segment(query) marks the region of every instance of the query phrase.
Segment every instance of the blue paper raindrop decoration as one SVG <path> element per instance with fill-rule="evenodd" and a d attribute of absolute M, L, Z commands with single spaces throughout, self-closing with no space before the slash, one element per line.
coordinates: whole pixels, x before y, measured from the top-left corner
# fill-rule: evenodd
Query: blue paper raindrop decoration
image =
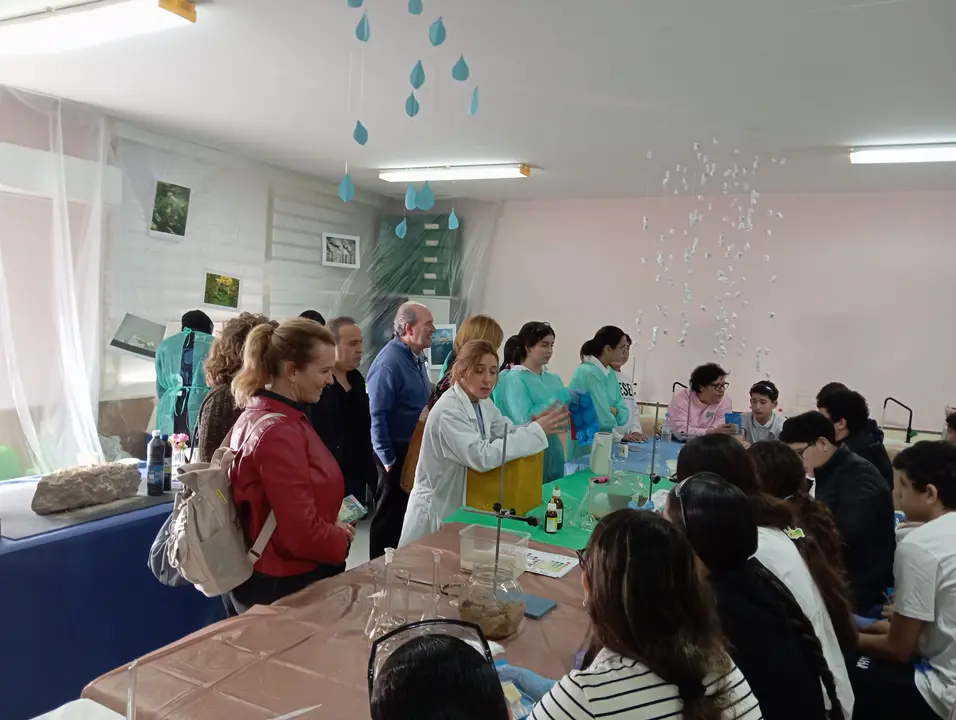
<path fill-rule="evenodd" d="M 461 56 L 452 69 L 452 76 L 455 80 L 463 82 L 467 80 L 470 74 L 470 70 L 463 56 Z"/>
<path fill-rule="evenodd" d="M 348 0 L 348 6 L 351 8 L 359 8 L 363 5 L 364 1 L 365 0 Z"/>
<path fill-rule="evenodd" d="M 343 202 L 349 203 L 354 198 L 355 192 L 354 185 L 349 173 L 347 171 L 339 184 L 338 193 Z"/>
<path fill-rule="evenodd" d="M 408 12 L 411 14 L 418 15 L 422 14 L 423 10 L 423 4 L 422 0 L 408 0 Z"/>
<path fill-rule="evenodd" d="M 417 208 L 423 211 L 431 210 L 435 203 L 435 195 L 427 180 L 421 188 L 416 192 L 416 204 Z"/>
<path fill-rule="evenodd" d="M 419 103 L 415 97 L 414 92 L 412 92 L 408 97 L 405 104 L 405 108 L 406 112 L 409 117 L 415 117 L 418 113 L 420 109 Z"/>
<path fill-rule="evenodd" d="M 404 217 L 401 222 L 396 226 L 395 233 L 398 238 L 404 239 L 407 233 L 407 221 Z"/>
<path fill-rule="evenodd" d="M 367 42 L 369 40 L 370 32 L 370 28 L 367 13 L 364 13 L 357 27 L 355 32 L 357 39 L 363 42 Z"/>
<path fill-rule="evenodd" d="M 453 207 L 449 216 L 448 221 L 448 226 L 449 230 L 455 230 L 459 228 L 459 220 Z"/>
<path fill-rule="evenodd" d="M 409 184 L 406 191 L 405 198 L 405 208 L 408 210 L 414 210 L 416 207 L 416 191 L 413 185 Z"/>
<path fill-rule="evenodd" d="M 422 63 L 419 59 L 414 67 L 410 76 L 410 80 L 412 87 L 416 90 L 420 89 L 424 83 L 426 78 Z"/>
<path fill-rule="evenodd" d="M 357 121 L 353 134 L 354 140 L 360 145 L 364 145 L 368 142 L 369 136 L 368 131 L 360 121 Z"/>
<path fill-rule="evenodd" d="M 440 46 L 445 41 L 447 34 L 442 18 L 440 17 L 435 21 L 433 22 L 429 29 L 429 37 L 430 41 L 433 46 Z"/>
<path fill-rule="evenodd" d="M 473 90 L 469 104 L 468 110 L 468 114 L 472 116 L 476 115 L 479 109 L 479 90 L 477 86 Z"/>

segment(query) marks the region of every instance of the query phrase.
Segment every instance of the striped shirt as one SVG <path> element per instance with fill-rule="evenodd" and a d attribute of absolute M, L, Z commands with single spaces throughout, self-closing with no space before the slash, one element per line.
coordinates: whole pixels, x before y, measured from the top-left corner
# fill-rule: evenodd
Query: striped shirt
<path fill-rule="evenodd" d="M 587 670 L 574 671 L 562 678 L 536 706 L 530 716 L 531 720 L 578 720 L 594 718 L 618 718 L 630 720 L 680 720 L 683 715 L 683 705 L 676 686 L 664 681 L 641 663 L 606 650 L 601 651 Z M 722 687 L 726 687 L 728 708 L 725 713 L 726 720 L 763 720 L 757 701 L 740 671 L 731 662 L 729 671 L 706 678 L 706 691 L 709 696 Z"/>

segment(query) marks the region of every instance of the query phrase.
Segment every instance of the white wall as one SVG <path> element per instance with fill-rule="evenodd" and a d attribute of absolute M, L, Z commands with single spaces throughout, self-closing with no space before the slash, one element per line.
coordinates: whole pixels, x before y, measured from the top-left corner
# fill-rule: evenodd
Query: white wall
<path fill-rule="evenodd" d="M 123 172 L 123 209 L 109 236 L 105 264 L 105 343 L 109 342 L 127 312 L 178 328 L 179 317 L 187 310 L 202 308 L 217 324 L 236 314 L 229 310 L 203 306 L 204 279 L 207 269 L 241 278 L 240 311 L 263 312 L 278 319 L 311 307 L 327 313 L 350 272 L 315 266 L 320 259 L 321 233 L 329 230 L 374 238 L 380 198 L 360 193 L 351 204 L 341 203 L 334 185 L 184 141 L 122 125 L 117 128 L 116 159 Z M 152 362 L 108 346 L 105 350 L 102 400 L 152 396 L 155 379 Z M 176 240 L 155 237 L 149 233 L 149 218 L 158 179 L 190 187 L 191 191 L 186 237 Z"/>
<path fill-rule="evenodd" d="M 513 334 L 525 320 L 548 320 L 557 330 L 556 354 L 552 365 L 567 381 L 577 364 L 580 345 L 604 324 L 618 325 L 635 338 L 636 380 L 646 379 L 639 398 L 648 401 L 667 401 L 674 380 L 686 382 L 694 365 L 716 360 L 719 296 L 736 315 L 724 365 L 731 373 L 731 394 L 738 408 L 746 407 L 748 386 L 769 374 L 781 389 L 781 407 L 790 413 L 813 406 L 815 394 L 826 381 L 841 381 L 865 394 L 877 419 L 885 396 L 894 396 L 915 408 L 917 428 L 940 429 L 945 404 L 956 404 L 956 376 L 951 365 L 956 349 L 951 312 L 956 245 L 953 241 L 953 192 L 883 195 L 761 196 L 755 206 L 753 232 L 744 232 L 734 227 L 751 206 L 748 197 L 592 200 L 507 203 L 497 226 L 482 307 Z M 691 323 L 685 348 L 678 346 L 685 311 Z M 698 237 L 698 252 L 686 263 L 682 254 Z M 898 410 L 886 416 L 894 425 L 906 421 Z M 658 326 L 657 348 L 649 350 L 651 330 Z M 757 347 L 767 349 L 757 369 Z M 725 257 L 729 244 L 736 244 L 732 259 Z M 688 284 L 693 298 L 686 303 L 684 283 Z M 694 224 L 689 221 L 695 209 L 701 214 Z M 639 337 L 636 318 L 643 312 Z M 657 263 L 658 251 L 667 269 Z"/>

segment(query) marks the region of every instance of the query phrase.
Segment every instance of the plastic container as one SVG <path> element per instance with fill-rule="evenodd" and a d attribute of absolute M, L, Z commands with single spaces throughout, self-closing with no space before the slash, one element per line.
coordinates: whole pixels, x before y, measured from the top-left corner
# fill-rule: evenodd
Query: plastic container
<path fill-rule="evenodd" d="M 147 446 L 147 495 L 152 496 L 162 496 L 164 492 L 165 450 L 166 445 L 163 441 L 159 430 L 154 430 L 150 441 Z"/>
<path fill-rule="evenodd" d="M 505 466 L 505 486 L 502 506 L 507 509 L 514 509 L 519 515 L 523 515 L 541 504 L 544 469 L 544 452 L 533 455 L 508 461 Z M 482 473 L 468 469 L 465 504 L 476 509 L 491 511 L 501 496 L 501 467 Z"/>
<path fill-rule="evenodd" d="M 672 429 L 669 411 L 665 416 L 663 424 L 661 428 L 660 436 L 661 442 L 670 442 L 672 439 Z"/>
<path fill-rule="evenodd" d="M 460 531 L 460 569 L 465 572 L 473 572 L 476 566 L 485 565 L 494 566 L 497 528 L 472 524 Z M 507 560 L 513 569 L 515 579 L 524 572 L 527 566 L 527 555 L 530 537 L 529 533 L 502 530 L 499 557 L 499 567 Z"/>

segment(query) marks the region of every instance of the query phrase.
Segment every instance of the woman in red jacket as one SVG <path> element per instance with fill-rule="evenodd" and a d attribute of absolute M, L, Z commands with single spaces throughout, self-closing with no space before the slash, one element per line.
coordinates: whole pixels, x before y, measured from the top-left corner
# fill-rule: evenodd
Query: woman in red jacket
<path fill-rule="evenodd" d="M 337 520 L 344 493 L 344 479 L 334 458 L 316 434 L 305 412 L 308 405 L 318 401 L 324 388 L 331 383 L 335 356 L 334 341 L 328 330 L 311 320 L 297 318 L 282 323 L 277 327 L 266 324 L 253 328 L 245 343 L 242 368 L 231 385 L 238 405 L 244 409 L 233 430 L 229 446 L 238 453 L 230 471 L 232 498 L 238 510 L 246 540 L 250 547 L 260 532 L 270 512 L 275 512 L 276 527 L 255 567 L 254 576 L 229 593 L 229 598 L 239 614 L 255 604 L 269 604 L 318 580 L 343 572 L 354 528 Z M 282 416 L 269 419 L 254 427 L 259 417 L 276 413 Z"/>

